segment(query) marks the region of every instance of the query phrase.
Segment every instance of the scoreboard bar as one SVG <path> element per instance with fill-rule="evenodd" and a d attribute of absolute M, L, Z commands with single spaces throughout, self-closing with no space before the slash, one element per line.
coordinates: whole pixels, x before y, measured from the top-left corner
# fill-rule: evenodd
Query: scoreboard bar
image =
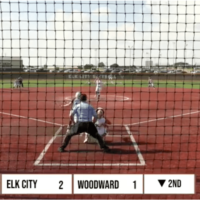
<path fill-rule="evenodd" d="M 0 174 L 0 194 L 2 194 L 2 174 Z"/>
<path fill-rule="evenodd" d="M 143 175 L 137 174 L 120 174 L 122 175 L 116 174 L 96 174 L 90 175 L 82 174 L 80 175 L 74 175 L 74 194 L 143 194 Z"/>
<path fill-rule="evenodd" d="M 161 194 L 195 194 L 195 187 L 196 179 L 194 174 L 127 174 L 62 174 L 0 174 L 0 194 L 51 194 L 95 194 Z"/>
<path fill-rule="evenodd" d="M 144 175 L 144 193 L 147 194 L 195 194 L 195 175 L 191 174 L 146 174 L 148 175 Z"/>
<path fill-rule="evenodd" d="M 2 194 L 72 194 L 72 176 L 70 173 L 69 175 L 63 174 L 12 174 L 3 174 L 2 177 Z"/>

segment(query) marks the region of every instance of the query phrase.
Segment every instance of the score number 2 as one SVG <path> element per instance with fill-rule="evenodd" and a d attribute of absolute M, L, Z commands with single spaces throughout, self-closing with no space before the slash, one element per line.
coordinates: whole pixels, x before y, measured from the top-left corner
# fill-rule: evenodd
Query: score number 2
<path fill-rule="evenodd" d="M 63 181 L 59 181 L 59 185 L 60 183 L 59 189 L 63 189 L 62 185 L 63 187 Z"/>

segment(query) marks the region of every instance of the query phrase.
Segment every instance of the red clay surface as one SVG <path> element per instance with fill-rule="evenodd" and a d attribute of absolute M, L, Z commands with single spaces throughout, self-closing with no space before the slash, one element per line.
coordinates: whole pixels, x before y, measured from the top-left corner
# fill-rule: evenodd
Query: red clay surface
<path fill-rule="evenodd" d="M 114 174 L 133 174 L 137 173 L 142 174 L 160 174 L 158 173 L 171 174 L 188 173 L 196 175 L 196 195 L 81 195 L 48 195 L 21 195 L 22 198 L 96 198 L 138 198 L 157 198 L 175 198 L 179 199 L 186 198 L 200 198 L 200 160 L 199 129 L 200 97 L 199 90 L 185 89 L 178 89 L 160 88 L 155 90 L 152 88 L 120 88 L 110 87 L 105 89 L 102 94 L 102 99 L 99 103 L 94 100 L 94 87 L 80 88 L 32 88 L 28 89 L 24 88 L 21 92 L 17 90 L 3 89 L 0 99 L 0 120 L 1 124 L 0 133 L 0 141 L 1 145 L 0 154 L 0 173 L 85 173 L 89 174 L 96 173 L 101 174 L 105 173 Z M 77 136 L 72 139 L 70 144 L 67 148 L 68 152 L 60 153 L 56 151 L 61 144 L 65 133 L 65 127 L 61 130 L 62 126 L 68 124 L 69 107 L 61 108 L 61 104 L 67 104 L 67 100 L 79 90 L 89 95 L 91 103 L 94 107 L 103 107 L 106 113 L 106 117 L 110 120 L 112 125 L 109 128 L 110 136 L 105 139 L 112 150 L 112 152 L 108 154 L 101 152 L 98 145 L 88 144 L 83 144 L 84 136 Z M 0 197 L 11 198 L 20 196 L 2 195 Z M 40 155 L 46 147 L 46 150 L 42 157 Z M 140 152 L 136 153 L 135 148 L 139 148 Z M 133 142 L 131 134 L 136 142 Z"/>

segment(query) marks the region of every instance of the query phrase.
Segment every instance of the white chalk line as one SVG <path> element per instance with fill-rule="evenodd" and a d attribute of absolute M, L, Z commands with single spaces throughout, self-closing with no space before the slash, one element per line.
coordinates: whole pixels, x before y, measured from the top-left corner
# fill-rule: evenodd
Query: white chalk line
<path fill-rule="evenodd" d="M 73 163 L 69 164 L 57 163 L 46 163 L 42 164 L 37 164 L 37 166 L 60 166 L 58 167 L 67 166 L 71 166 L 80 167 L 84 166 L 88 167 L 93 166 L 91 167 L 97 166 L 101 166 L 99 167 L 105 166 L 103 167 L 110 166 L 120 166 L 118 167 L 123 166 L 143 166 L 139 163 Z"/>
<path fill-rule="evenodd" d="M 197 113 L 199 113 L 200 111 L 192 111 L 194 112 L 190 112 L 182 114 L 170 116 L 161 118 L 158 118 L 150 120 L 138 122 L 130 124 L 125 124 L 123 125 L 132 126 L 140 124 L 153 122 L 167 119 L 181 117 L 182 116 L 189 115 Z M 108 123 L 108 126 L 122 126 L 122 124 L 117 124 L 109 125 Z"/>
<path fill-rule="evenodd" d="M 85 166 L 117 166 L 143 166 L 144 164 L 143 162 L 139 163 L 75 163 L 77 164 L 71 163 L 66 164 L 62 163 L 40 163 L 41 159 L 42 160 L 50 146 L 54 141 L 56 138 L 57 137 L 63 137 L 63 138 L 67 135 L 59 135 L 63 127 L 60 127 L 53 137 L 49 141 L 46 145 L 44 149 L 41 153 L 37 159 L 34 164 L 36 166 L 80 166 L 78 167 Z M 111 136 L 109 137 L 121 137 L 123 136 L 119 135 L 114 136 L 109 134 L 109 135 L 105 137 Z M 136 153 L 138 154 L 137 150 Z M 135 148 L 134 145 L 133 147 Z"/>
<path fill-rule="evenodd" d="M 122 138 L 127 138 L 127 136 L 123 135 L 118 135 L 110 134 L 105 136 L 108 137 L 115 138 L 113 137 Z M 63 135 L 57 135 L 57 137 L 65 137 L 66 135 L 67 134 Z"/>
<path fill-rule="evenodd" d="M 56 133 L 54 137 L 48 142 L 44 149 L 41 153 L 37 159 L 34 164 L 36 166 L 67 166 L 74 166 L 78 167 L 87 166 L 85 167 L 94 166 L 105 166 L 103 167 L 110 166 L 141 166 L 145 165 L 145 163 L 141 161 L 140 163 L 109 163 L 71 163 L 67 164 L 61 163 L 40 163 L 40 162 L 43 158 L 45 155 L 45 154 L 50 146 L 54 141 L 60 132 L 61 132 L 62 128 L 61 126 Z M 139 152 L 140 151 L 136 151 L 137 155 Z M 133 147 L 135 148 L 134 145 Z M 139 158 L 141 157 L 140 155 Z"/>
<path fill-rule="evenodd" d="M 48 149 L 49 147 L 53 142 L 56 138 L 63 126 L 62 124 L 55 123 L 46 121 L 28 117 L 4 112 L 0 112 L 1 113 L 5 115 L 13 116 L 21 118 L 28 119 L 32 120 L 46 123 L 56 125 L 61 126 L 56 133 L 47 144 L 44 149 L 38 158 L 35 162 L 34 165 L 41 166 L 47 166 L 51 165 L 60 166 L 103 166 L 136 166 L 134 165 L 141 166 L 139 165 L 143 166 L 144 164 L 141 157 L 141 163 L 109 163 L 98 163 L 90 164 L 86 163 L 74 164 L 53 164 L 54 163 L 50 164 L 46 163 L 47 164 L 40 164 L 38 160 L 39 160 L 39 157 L 42 159 L 44 156 L 45 149 Z M 158 119 L 144 121 L 131 124 L 127 124 L 123 126 L 131 126 L 140 124 L 145 123 L 147 123 L 155 121 L 163 120 L 171 118 L 176 118 L 182 116 L 198 113 L 200 112 L 200 111 L 195 111 L 191 112 L 178 115 L 171 116 L 163 118 L 156 118 Z M 120 124 L 114 124 L 116 125 L 112 125 L 112 126 L 116 126 Z M 134 138 L 131 138 L 131 140 L 134 140 Z M 122 126 L 121 124 L 120 126 Z M 43 154 L 43 157 L 42 156 Z"/>
<path fill-rule="evenodd" d="M 49 148 L 56 138 L 58 134 L 59 134 L 62 129 L 62 125 L 56 132 L 55 134 L 49 141 L 46 145 L 42 152 L 41 152 L 39 156 L 34 163 L 34 165 L 38 165 L 45 155 Z"/>
<path fill-rule="evenodd" d="M 133 144 L 133 146 L 137 154 L 140 161 L 140 163 L 95 163 L 91 164 L 85 163 L 80 163 L 72 164 L 74 163 L 69 164 L 57 163 L 45 163 L 43 164 L 37 163 L 37 166 L 143 166 L 145 165 L 145 161 L 142 155 L 133 135 L 130 131 L 129 126 L 127 123 L 126 125 L 124 125 L 128 133 Z M 157 118 L 157 119 L 140 122 L 138 122 L 131 125 L 134 125 L 139 124 L 152 122 L 153 121 L 164 120 L 170 118 L 174 118 L 186 115 L 192 114 L 199 113 L 200 111 L 193 111 L 195 112 L 191 112 L 183 114 L 171 116 L 163 118 Z M 46 146 L 51 144 L 48 143 Z M 54 137 L 54 140 L 52 142 L 56 139 Z"/>
<path fill-rule="evenodd" d="M 138 122 L 130 124 L 126 124 L 124 125 L 131 126 L 132 126 L 140 124 L 153 122 L 167 119 L 180 117 L 182 116 L 189 115 L 197 113 L 199 113 L 200 111 L 195 111 L 191 112 L 177 115 L 170 116 L 162 118 L 158 118 L 150 120 Z M 42 122 L 49 124 L 60 126 L 66 126 L 61 124 L 56 123 L 43 120 L 42 120 L 35 118 L 23 116 L 9 113 L 3 112 L 0 111 L 1 114 L 17 117 L 31 120 Z M 115 124 L 109 125 L 108 123 L 108 126 L 124 126 L 121 124 Z"/>
<path fill-rule="evenodd" d="M 125 96 L 113 95 L 102 95 L 101 94 L 101 98 L 103 96 L 103 98 L 106 97 L 104 98 L 109 99 L 109 97 L 115 97 L 116 100 L 118 98 L 119 102 L 120 101 L 126 101 L 130 100 L 130 98 Z M 71 101 L 72 99 L 72 97 L 68 96 L 67 97 L 66 95 L 65 100 Z M 120 97 L 122 99 L 119 100 Z M 93 98 L 92 100 L 94 100 Z"/>
<path fill-rule="evenodd" d="M 140 161 L 140 165 L 144 166 L 145 165 L 145 161 L 140 150 L 138 145 L 132 133 L 127 125 L 124 126 L 128 133 L 128 135 L 129 135 L 131 140 L 133 144 L 133 146 Z"/>
<path fill-rule="evenodd" d="M 121 163 L 123 162 L 117 163 L 98 163 L 94 162 L 96 163 L 71 163 L 67 164 L 63 163 L 37 163 L 33 165 L 38 166 L 61 166 L 59 167 L 64 166 L 74 166 L 78 167 L 85 166 L 89 167 L 90 166 L 102 166 L 100 167 L 105 166 L 103 167 L 110 166 L 144 166 L 143 162 L 142 164 L 140 163 Z"/>
<path fill-rule="evenodd" d="M 0 111 L 1 114 L 6 115 L 12 116 L 25 119 L 36 121 L 41 122 L 48 124 L 60 126 L 64 126 L 61 124 L 56 123 L 43 120 L 41 120 L 36 118 L 28 117 L 20 115 L 13 114 L 9 113 L 3 112 Z"/>

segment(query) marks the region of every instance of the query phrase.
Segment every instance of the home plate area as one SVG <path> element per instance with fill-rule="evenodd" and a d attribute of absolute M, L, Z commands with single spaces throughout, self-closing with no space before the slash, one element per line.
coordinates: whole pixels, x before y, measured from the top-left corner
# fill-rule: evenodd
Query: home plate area
<path fill-rule="evenodd" d="M 54 140 L 52 140 L 48 143 L 43 151 L 43 156 L 38 161 L 36 165 L 53 166 L 117 166 L 144 165 L 143 161 L 142 163 L 140 152 L 136 142 L 133 139 L 133 135 L 128 135 L 124 127 L 122 133 L 117 135 L 117 130 L 113 135 L 112 131 L 106 136 L 105 141 L 107 145 L 111 148 L 111 153 L 106 153 L 101 150 L 98 144 L 92 144 L 84 143 L 85 136 L 86 135 L 82 134 L 72 137 L 70 142 L 63 153 L 58 152 L 58 147 L 60 147 L 65 137 L 66 128 L 60 132 L 57 136 L 54 136 Z"/>

